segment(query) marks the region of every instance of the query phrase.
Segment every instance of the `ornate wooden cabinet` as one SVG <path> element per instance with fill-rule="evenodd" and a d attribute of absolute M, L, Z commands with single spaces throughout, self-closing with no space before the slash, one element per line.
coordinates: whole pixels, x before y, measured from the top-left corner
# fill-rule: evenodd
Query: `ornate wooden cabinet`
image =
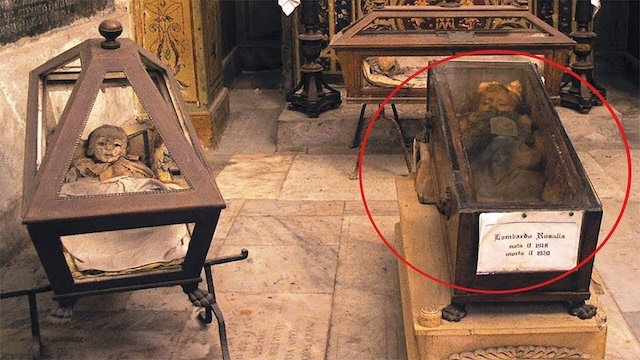
<path fill-rule="evenodd" d="M 485 49 L 499 49 L 526 52 L 563 64 L 567 62 L 569 53 L 575 42 L 523 8 L 511 6 L 480 6 L 449 8 L 437 6 L 421 7 L 402 6 L 376 9 L 348 28 L 335 35 L 331 44 L 341 62 L 348 100 L 381 102 L 391 91 L 405 79 L 428 64 L 429 59 L 439 58 L 469 51 Z M 396 95 L 394 101 L 421 102 L 426 94 L 426 80 L 424 76 L 410 80 Z M 560 69 L 540 62 L 548 94 L 557 98 L 563 73 Z"/>
<path fill-rule="evenodd" d="M 335 51 L 328 45 L 336 34 L 365 16 L 374 9 L 375 0 L 318 0 L 320 19 L 320 31 L 327 37 L 328 41 L 318 61 L 324 68 L 324 73 L 330 76 L 341 74 L 342 68 Z M 527 8 L 534 15 L 561 32 L 567 34 L 576 29 L 572 20 L 575 0 L 529 0 Z M 410 7 L 414 6 L 437 5 L 443 1 L 437 0 L 387 0 L 384 5 L 391 6 L 405 6 Z M 464 0 L 459 2 L 465 6 L 476 6 L 481 5 L 492 6 L 509 5 L 517 2 L 506 0 Z M 302 32 L 303 28 L 298 21 L 292 21 L 293 35 L 282 40 L 286 43 L 292 43 L 297 47 L 296 34 Z M 294 70 L 299 68 L 300 64 L 299 49 L 294 52 L 295 59 Z"/>
<path fill-rule="evenodd" d="M 427 184 L 416 183 L 416 189 L 434 190 L 420 195 L 423 203 L 435 203 L 440 211 L 449 257 L 451 274 L 454 284 L 465 289 L 453 289 L 453 303 L 505 301 L 566 301 L 580 304 L 590 296 L 589 287 L 593 263 L 591 256 L 596 247 L 602 214 L 602 207 L 545 91 L 534 66 L 525 62 L 490 63 L 486 62 L 450 61 L 430 69 L 427 104 L 429 114 L 426 152 L 419 153 L 419 158 L 428 160 L 419 166 L 418 173 L 427 171 L 427 176 L 416 175 Z"/>

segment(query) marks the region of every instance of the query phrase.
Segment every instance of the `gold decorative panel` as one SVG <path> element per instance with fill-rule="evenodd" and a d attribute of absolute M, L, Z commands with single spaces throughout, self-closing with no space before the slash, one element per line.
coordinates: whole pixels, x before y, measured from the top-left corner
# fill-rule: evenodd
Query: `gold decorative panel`
<path fill-rule="evenodd" d="M 329 47 L 329 43 L 335 34 L 366 15 L 374 8 L 374 0 L 318 0 L 320 23 L 320 30 L 327 38 L 327 45 L 323 48 L 318 61 L 325 70 L 325 74 L 341 74 L 341 67 L 334 50 Z M 528 0 L 529 11 L 561 32 L 567 34 L 575 27 L 571 20 L 576 0 Z M 386 6 L 393 6 L 402 5 L 413 6 L 436 5 L 442 2 L 442 0 L 386 0 Z M 460 0 L 462 5 L 506 5 L 516 2 L 509 0 Z M 300 68 L 300 60 L 298 39 L 294 39 L 296 50 L 296 68 Z M 295 29 L 293 33 L 301 33 L 304 29 L 301 23 L 294 22 Z M 441 23 L 439 27 L 444 28 L 449 24 Z M 469 26 L 478 25 L 469 22 Z"/>
<path fill-rule="evenodd" d="M 328 45 L 334 35 L 343 29 L 366 15 L 374 8 L 374 4 L 373 0 L 318 0 L 320 23 L 320 30 L 328 39 L 327 45 L 323 49 L 317 61 L 322 64 L 327 74 L 337 74 L 341 73 L 341 68 L 335 53 Z M 387 0 L 386 5 L 394 6 L 401 5 L 414 6 L 435 5 L 439 4 L 442 0 Z M 466 5 L 495 5 L 503 3 L 503 0 L 466 0 L 462 2 Z M 303 31 L 303 25 L 297 24 L 296 34 Z M 296 62 L 299 68 L 300 61 L 299 55 L 296 55 Z"/>
<path fill-rule="evenodd" d="M 140 0 L 132 2 L 137 25 L 136 32 L 137 42 L 170 67 L 181 88 L 181 94 L 185 102 L 199 102 L 198 92 L 195 60 L 194 55 L 196 54 L 193 36 L 192 11 L 192 0 Z"/>

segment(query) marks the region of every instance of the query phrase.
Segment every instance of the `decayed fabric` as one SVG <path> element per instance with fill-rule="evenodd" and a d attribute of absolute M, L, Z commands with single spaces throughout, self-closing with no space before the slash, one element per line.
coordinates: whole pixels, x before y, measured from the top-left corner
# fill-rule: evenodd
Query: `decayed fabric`
<path fill-rule="evenodd" d="M 405 57 L 379 56 L 377 57 L 369 57 L 363 60 L 362 68 L 364 77 L 369 84 L 379 87 L 386 87 L 393 88 L 398 86 L 410 76 L 428 64 L 428 59 L 421 57 Z M 426 71 L 406 82 L 403 86 L 409 88 L 426 88 Z"/>
<path fill-rule="evenodd" d="M 147 167 L 138 161 L 137 158 L 129 156 L 123 156 L 112 163 L 100 163 L 88 158 L 81 158 L 74 161 L 74 165 L 67 175 L 67 182 L 77 181 L 80 178 L 97 178 L 101 180 L 109 179 L 118 176 L 129 176 L 143 178 L 152 178 L 156 175 Z"/>
<path fill-rule="evenodd" d="M 153 227 L 64 236 L 61 240 L 66 251 L 73 262 L 72 268 L 79 271 L 100 272 L 122 272 L 150 265 L 170 262 L 183 259 L 186 253 L 190 239 L 190 233 L 186 224 Z"/>
<path fill-rule="evenodd" d="M 148 178 L 139 178 L 124 176 L 119 176 L 103 181 L 93 180 L 89 179 L 81 180 L 63 184 L 58 194 L 61 197 L 101 195 L 126 193 L 163 191 L 183 189 L 180 186 L 172 184 L 166 184 L 156 179 Z"/>

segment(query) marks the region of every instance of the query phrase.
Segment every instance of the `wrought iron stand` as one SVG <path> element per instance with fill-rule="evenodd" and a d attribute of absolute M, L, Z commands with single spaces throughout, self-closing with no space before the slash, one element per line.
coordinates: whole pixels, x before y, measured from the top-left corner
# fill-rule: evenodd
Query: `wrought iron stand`
<path fill-rule="evenodd" d="M 571 65 L 571 69 L 582 78 L 580 79 L 572 76 L 569 82 L 570 86 L 565 87 L 560 90 L 561 106 L 573 109 L 580 113 L 585 114 L 589 112 L 593 106 L 598 106 L 602 105 L 602 101 L 585 85 L 583 81 L 587 81 L 591 85 L 606 98 L 606 89 L 597 83 L 593 77 L 594 69 L 594 62 L 588 58 L 592 51 L 592 43 L 597 34 L 590 30 L 589 26 L 592 22 L 593 18 L 593 8 L 589 0 L 577 0 L 576 4 L 575 17 L 577 24 L 577 29 L 569 34 L 572 39 L 576 41 L 574 52 L 576 59 Z"/>
<path fill-rule="evenodd" d="M 205 307 L 205 310 L 198 315 L 198 320 L 206 324 L 212 323 L 214 314 L 217 320 L 222 354 L 224 360 L 229 360 L 230 356 L 226 332 L 226 328 L 223 315 L 217 303 L 215 296 L 215 291 L 211 269 L 212 266 L 246 259 L 248 256 L 248 250 L 242 249 L 240 254 L 222 257 L 204 261 L 204 268 L 205 275 L 208 291 L 214 299 L 212 303 Z M 33 358 L 42 358 L 42 343 L 41 339 L 36 294 L 52 291 L 51 285 L 45 285 L 39 287 L 8 292 L 0 293 L 0 299 L 10 298 L 24 296 L 28 296 L 30 314 L 31 332 L 33 340 Z"/>
<path fill-rule="evenodd" d="M 391 103 L 391 107 L 393 112 L 393 117 L 387 116 L 383 107 L 378 117 L 391 123 L 394 128 L 405 160 L 408 171 L 411 175 L 412 171 L 412 166 L 408 150 L 405 144 L 403 132 L 400 126 L 398 113 L 395 104 Z M 361 109 L 360 114 L 351 148 L 361 148 L 363 139 L 364 132 L 370 122 L 365 123 L 364 118 L 367 103 L 363 103 Z M 358 169 L 360 165 L 360 156 L 358 155 L 354 171 L 350 179 L 358 179 Z"/>
<path fill-rule="evenodd" d="M 316 61 L 320 54 L 324 40 L 324 36 L 319 32 L 319 23 L 318 10 L 316 0 L 302 0 L 301 5 L 302 17 L 302 21 L 304 25 L 304 33 L 298 36 L 300 43 L 304 60 L 304 64 L 300 67 L 301 76 L 301 80 L 295 88 L 286 94 L 286 99 L 290 104 L 290 109 L 303 112 L 309 116 L 314 118 L 319 116 L 319 114 L 325 111 L 336 108 L 341 104 L 340 92 L 330 87 L 323 79 L 323 67 Z"/>

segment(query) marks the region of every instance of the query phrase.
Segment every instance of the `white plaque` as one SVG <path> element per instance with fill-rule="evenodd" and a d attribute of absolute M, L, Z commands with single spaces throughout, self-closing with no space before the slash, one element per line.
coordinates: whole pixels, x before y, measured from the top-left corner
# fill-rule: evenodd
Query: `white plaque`
<path fill-rule="evenodd" d="M 522 212 L 496 213 L 481 213 L 479 219 L 479 242 L 477 274 L 513 273 L 528 272 L 565 271 L 574 268 L 577 264 L 581 227 L 584 211 L 524 211 Z"/>

